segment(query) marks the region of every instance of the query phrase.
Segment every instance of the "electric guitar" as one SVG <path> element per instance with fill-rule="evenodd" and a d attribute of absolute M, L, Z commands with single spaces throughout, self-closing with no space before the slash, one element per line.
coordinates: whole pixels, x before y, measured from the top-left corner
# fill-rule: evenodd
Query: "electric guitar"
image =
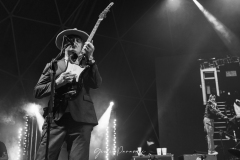
<path fill-rule="evenodd" d="M 80 87 L 78 83 L 79 79 L 81 79 L 81 74 L 85 69 L 89 67 L 88 63 L 87 62 L 89 57 L 92 57 L 92 55 L 88 55 L 88 57 L 86 57 L 87 56 L 83 54 L 83 56 L 80 56 L 74 59 L 73 61 L 71 56 L 70 59 L 71 63 L 68 62 L 68 64 L 66 72 L 71 71 L 72 74 L 76 74 L 77 75 L 75 79 L 74 79 L 72 83 L 66 84 L 67 88 L 67 92 L 63 93 L 62 95 L 69 100 L 72 100 L 77 97 L 78 93 L 79 93 Z M 86 42 L 91 42 L 93 37 L 95 34 L 101 22 L 106 16 L 107 12 L 109 12 L 110 6 L 111 8 L 114 3 L 112 1 L 104 10 L 99 16 L 99 17 L 93 29 Z"/>

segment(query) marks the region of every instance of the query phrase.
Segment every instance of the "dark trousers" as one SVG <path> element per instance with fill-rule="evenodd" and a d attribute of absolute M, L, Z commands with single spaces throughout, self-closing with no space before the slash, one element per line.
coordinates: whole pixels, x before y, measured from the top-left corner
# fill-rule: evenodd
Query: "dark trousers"
<path fill-rule="evenodd" d="M 63 143 L 67 143 L 68 159 L 71 160 L 89 160 L 89 152 L 91 133 L 93 129 L 93 125 L 74 121 L 71 116 L 70 113 L 65 113 L 61 119 L 57 121 L 53 121 L 50 128 L 50 134 L 49 147 L 48 152 L 49 160 L 57 160 L 62 147 Z M 42 136 L 41 140 L 36 157 L 36 160 L 45 160 L 46 144 L 47 136 L 46 132 L 47 126 L 47 122 L 45 121 L 43 128 Z"/>

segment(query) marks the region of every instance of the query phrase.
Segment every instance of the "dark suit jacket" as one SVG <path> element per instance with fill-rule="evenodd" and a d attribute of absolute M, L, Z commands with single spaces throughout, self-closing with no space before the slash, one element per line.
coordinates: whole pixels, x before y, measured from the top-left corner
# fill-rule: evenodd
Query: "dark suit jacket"
<path fill-rule="evenodd" d="M 157 150 L 158 146 L 155 144 L 150 144 L 152 145 L 148 146 L 148 152 L 147 150 L 148 154 L 156 155 L 157 154 Z"/>
<path fill-rule="evenodd" d="M 61 118 L 65 111 L 66 107 L 68 107 L 70 111 L 71 115 L 75 121 L 80 122 L 88 123 L 96 125 L 98 124 L 93 102 L 90 95 L 90 88 L 95 89 L 99 87 L 101 85 L 102 81 L 97 65 L 94 62 L 94 64 L 84 70 L 81 74 L 79 79 L 78 84 L 80 87 L 80 91 L 77 97 L 73 100 L 69 101 L 59 98 L 55 96 L 54 109 L 53 107 L 54 118 L 55 120 L 59 120 Z M 36 85 L 34 90 L 35 98 L 41 99 L 42 98 L 50 95 L 51 93 L 51 83 L 50 72 L 49 68 L 50 64 L 47 64 L 37 84 Z M 62 59 L 57 62 L 55 66 L 56 72 L 56 79 L 62 73 L 66 71 L 67 67 L 67 66 L 64 59 Z M 56 93 L 55 95 L 57 95 L 62 92 L 66 89 L 66 85 L 56 89 Z"/>

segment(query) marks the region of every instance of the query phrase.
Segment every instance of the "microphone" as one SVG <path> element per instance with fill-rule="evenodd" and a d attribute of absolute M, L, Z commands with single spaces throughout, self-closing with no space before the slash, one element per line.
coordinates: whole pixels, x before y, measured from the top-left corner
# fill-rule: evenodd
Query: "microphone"
<path fill-rule="evenodd" d="M 70 43 L 71 46 L 74 46 L 74 42 L 65 35 L 63 36 L 64 40 L 65 40 Z"/>

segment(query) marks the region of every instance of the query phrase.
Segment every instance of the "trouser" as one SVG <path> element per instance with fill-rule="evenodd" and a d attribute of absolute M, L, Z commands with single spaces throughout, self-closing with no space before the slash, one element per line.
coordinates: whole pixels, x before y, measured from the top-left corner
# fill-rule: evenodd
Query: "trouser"
<path fill-rule="evenodd" d="M 204 130 L 205 130 L 207 134 L 208 150 L 209 151 L 214 151 L 215 149 L 213 136 L 214 134 L 214 120 L 212 119 L 210 119 L 206 117 L 205 116 L 203 121 L 204 123 Z"/>
<path fill-rule="evenodd" d="M 63 143 L 67 143 L 68 159 L 71 160 L 89 160 L 89 149 L 90 143 L 91 133 L 93 129 L 93 125 L 74 121 L 71 116 L 70 113 L 65 113 L 60 120 L 56 121 L 53 120 L 50 126 L 50 137 L 48 151 L 49 160 L 57 160 Z M 47 127 L 47 123 L 45 120 L 43 127 L 42 137 L 41 140 L 35 160 L 45 160 L 46 145 L 47 135 L 46 131 Z"/>

